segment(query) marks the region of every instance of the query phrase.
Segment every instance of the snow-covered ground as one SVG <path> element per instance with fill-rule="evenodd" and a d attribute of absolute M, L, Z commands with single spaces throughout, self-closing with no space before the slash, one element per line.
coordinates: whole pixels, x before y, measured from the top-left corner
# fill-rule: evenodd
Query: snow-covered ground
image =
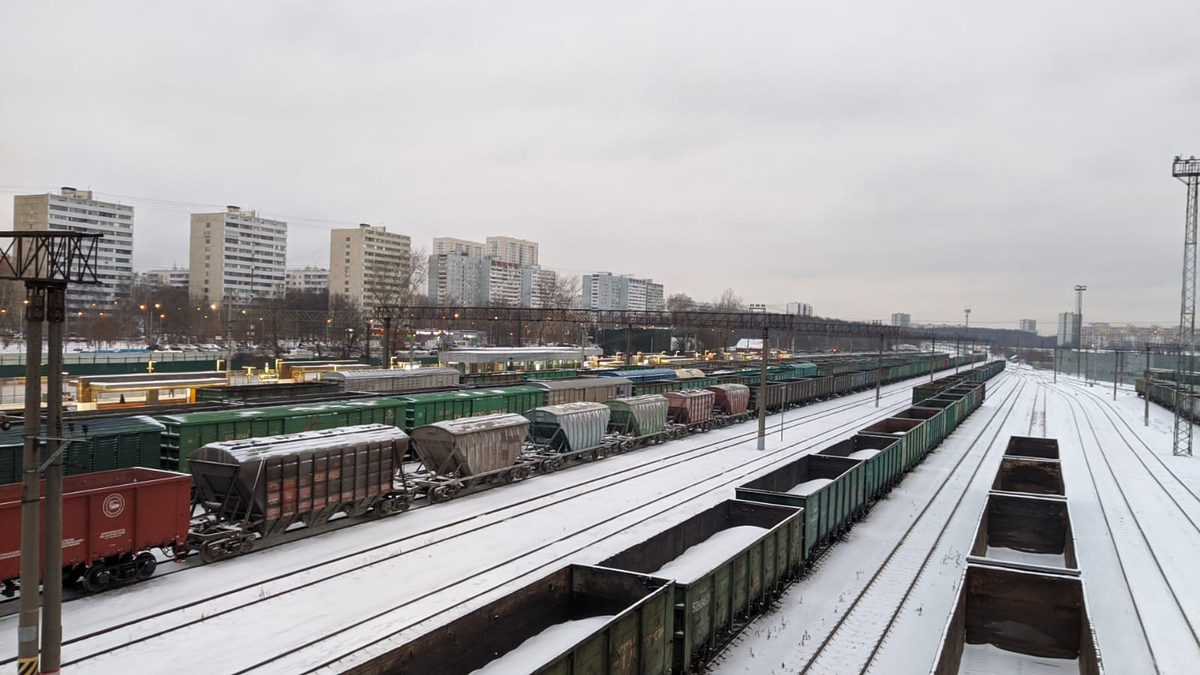
<path fill-rule="evenodd" d="M 378 521 L 370 522 L 208 566 L 201 566 L 68 603 L 64 609 L 64 665 L 76 672 L 115 672 L 160 663 L 203 664 L 204 672 L 304 672 L 319 668 L 333 673 L 389 649 L 519 587 L 540 575 L 572 562 L 593 564 L 733 495 L 733 487 L 773 469 L 801 453 L 815 451 L 909 405 L 912 381 L 885 387 L 882 406 L 874 407 L 874 392 L 865 392 L 771 416 L 765 452 L 756 451 L 752 422 L 645 449 Z M 16 640 L 0 642 L 0 663 L 13 658 Z M 15 634 L 16 616 L 0 618 L 0 634 Z"/>
<path fill-rule="evenodd" d="M 1200 552 L 1200 458 L 1171 457 L 1172 414 L 1151 405 L 1149 426 L 1142 426 L 1143 402 L 1126 386 L 1113 403 L 1111 385 L 1090 387 L 1073 378 L 1024 369 L 1011 369 L 990 388 L 987 402 L 819 563 L 818 567 L 789 591 L 775 610 L 753 623 L 712 669 L 717 673 L 926 673 L 932 667 L 988 491 L 1009 435 L 1031 435 L 1058 438 L 1077 552 L 1097 641 L 1107 673 L 1200 673 L 1200 641 L 1192 627 L 1200 625 L 1200 581 L 1193 571 Z M 815 654 L 841 620 L 841 626 L 821 654 Z M 883 565 L 877 582 L 868 583 Z"/>

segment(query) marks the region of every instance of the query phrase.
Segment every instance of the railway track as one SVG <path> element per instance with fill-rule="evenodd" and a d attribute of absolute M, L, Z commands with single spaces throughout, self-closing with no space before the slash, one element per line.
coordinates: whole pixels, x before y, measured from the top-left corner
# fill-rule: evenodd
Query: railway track
<path fill-rule="evenodd" d="M 649 465 L 685 455 L 703 456 L 712 452 L 718 452 L 756 436 L 758 430 L 754 429 L 734 436 L 698 446 L 693 446 L 663 458 L 657 458 L 608 474 L 591 479 L 582 484 L 592 483 L 612 476 L 619 476 L 637 472 Z M 251 556 L 273 548 L 361 524 L 361 519 L 336 519 L 320 528 L 300 528 L 283 536 L 258 542 L 254 550 L 246 555 Z M 803 424 L 849 410 L 870 405 L 873 399 L 864 398 L 864 400 L 842 403 L 830 409 L 794 417 L 788 416 L 804 406 L 772 415 L 784 415 L 783 430 L 792 429 Z M 490 515 L 511 507 L 503 507 L 440 525 L 431 529 L 341 555 L 329 562 L 338 562 L 347 558 L 377 550 L 390 545 L 400 544 L 411 538 L 431 534 L 443 528 L 461 524 L 482 515 Z M 160 568 L 151 583 L 173 574 L 205 568 L 199 561 L 197 554 L 193 553 L 183 565 L 170 564 L 169 558 L 160 559 Z M 887 399 L 909 394 L 911 380 L 886 385 L 882 398 Z M 0 600 L 0 618 L 16 614 L 18 597 Z M 64 603 L 92 596 L 81 589 L 64 589 Z M 409 513 L 435 505 L 422 498 L 414 504 Z M 572 488 L 568 487 L 544 494 L 550 496 Z M 779 426 L 769 427 L 768 433 L 777 433 Z M 264 581 L 272 581 L 280 577 L 273 577 Z"/>
<path fill-rule="evenodd" d="M 940 542 L 953 515 L 967 494 L 969 486 L 983 465 L 1028 383 L 1018 376 L 1000 404 L 953 467 L 950 474 L 917 515 L 878 569 L 868 580 L 800 669 L 800 673 L 865 673 Z M 985 446 L 979 444 L 990 429 L 992 433 Z M 1001 422 L 993 427 L 993 423 L 1002 412 Z M 962 470 L 964 464 L 971 468 L 969 474 Z"/>
<path fill-rule="evenodd" d="M 1164 500 L 1161 482 L 1145 482 L 1146 474 L 1154 478 L 1150 465 L 1141 460 L 1142 476 L 1138 475 L 1138 464 L 1128 460 L 1139 455 L 1110 416 L 1105 419 L 1123 442 L 1128 453 L 1115 453 L 1105 447 L 1085 403 L 1057 391 L 1071 411 L 1073 426 L 1082 446 L 1085 466 L 1111 538 L 1113 548 L 1153 666 L 1157 673 L 1194 672 L 1195 663 L 1200 663 L 1200 641 L 1193 618 L 1200 600 L 1193 587 L 1179 588 L 1172 578 L 1188 581 L 1192 575 L 1185 567 L 1200 554 L 1197 538 L 1186 531 L 1195 527 L 1186 512 L 1175 499 Z M 1148 529 L 1145 517 L 1148 512 L 1155 517 Z"/>
<path fill-rule="evenodd" d="M 755 431 L 725 439 L 713 444 L 679 452 L 664 458 L 655 459 L 549 493 L 542 493 L 530 499 L 493 510 L 492 514 L 510 511 L 522 505 L 530 505 L 534 507 L 518 513 L 508 514 L 495 522 L 477 525 L 465 531 L 447 535 L 437 541 L 425 541 L 412 548 L 391 555 L 385 550 L 388 546 L 421 541 L 421 537 L 444 532 L 447 527 L 471 521 L 477 521 L 488 513 L 478 513 L 451 524 L 445 524 L 338 558 L 319 563 L 234 589 L 215 598 L 211 596 L 204 599 L 145 616 L 68 640 L 67 645 L 85 649 L 88 642 L 98 642 L 112 630 L 126 634 L 139 633 L 136 638 L 90 650 L 87 654 L 76 655 L 66 652 L 70 663 L 77 664 L 88 661 L 143 640 L 164 636 L 200 622 L 209 621 L 234 611 L 267 601 L 309 587 L 313 584 L 349 574 L 363 567 L 387 562 L 403 554 L 419 554 L 422 550 L 485 528 L 494 526 L 517 516 L 539 510 L 601 490 L 614 484 L 607 482 L 612 478 L 636 471 L 641 475 L 648 475 L 727 448 L 740 438 L 753 437 Z M 730 484 L 778 459 L 780 454 L 791 451 L 785 458 L 790 458 L 798 444 L 792 445 L 743 463 L 739 468 L 744 472 L 728 480 L 723 484 Z M 717 480 L 710 476 L 648 502 L 640 503 L 633 511 L 664 501 L 693 488 Z M 792 425 L 830 416 L 870 402 L 862 401 L 794 419 Z M 670 504 L 665 508 L 638 521 L 642 522 L 704 494 L 718 486 L 710 486 L 698 495 Z M 822 437 L 840 433 L 843 427 L 861 424 L 861 418 L 857 418 L 820 433 Z M 301 582 L 287 589 L 267 590 L 266 584 L 281 580 Z M 598 483 L 604 483 L 575 494 L 552 500 L 547 498 L 578 490 L 582 487 Z M 323 579 L 309 579 L 304 576 L 321 568 L 330 574 Z M 577 532 L 540 546 L 540 551 L 581 533 Z M 159 629 L 132 631 L 135 626 L 140 627 L 151 619 Z M 229 600 L 225 607 L 214 607 L 214 600 Z M 874 411 L 881 415 L 890 413 L 895 408 L 889 407 Z M 409 605 L 431 595 L 435 590 L 405 604 Z M 899 390 L 888 394 L 907 393 L 907 389 L 901 385 Z M 505 561 L 488 569 L 495 569 L 512 561 Z M 661 465 L 646 471 L 647 466 L 656 463 Z M 349 626 L 337 632 L 342 633 L 354 627 Z M 370 561 L 359 560 L 365 553 Z M 583 547 L 590 546 L 595 541 L 586 543 Z M 397 608 L 389 608 L 385 614 Z M 903 407 L 906 402 L 895 407 Z"/>

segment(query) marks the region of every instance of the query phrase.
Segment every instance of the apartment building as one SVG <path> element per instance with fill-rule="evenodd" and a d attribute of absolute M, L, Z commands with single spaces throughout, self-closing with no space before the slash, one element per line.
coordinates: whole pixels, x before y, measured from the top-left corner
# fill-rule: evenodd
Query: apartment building
<path fill-rule="evenodd" d="M 614 275 L 608 272 L 582 276 L 582 304 L 585 309 L 604 310 L 659 311 L 665 310 L 664 290 L 662 285 L 654 283 L 652 279 L 641 279 L 628 275 Z"/>
<path fill-rule="evenodd" d="M 329 287 L 329 269 L 312 266 L 307 266 L 302 268 L 295 268 L 287 270 L 287 277 L 286 288 L 289 293 L 309 293 L 326 291 Z"/>
<path fill-rule="evenodd" d="M 387 231 L 386 227 L 363 223 L 356 228 L 334 229 L 330 234 L 329 292 L 331 304 L 340 301 L 370 312 L 382 305 L 405 304 L 418 289 L 407 288 L 411 278 L 411 240 L 408 236 Z"/>
<path fill-rule="evenodd" d="M 189 259 L 189 295 L 196 302 L 227 302 L 240 307 L 283 295 L 286 281 L 287 222 L 263 218 L 253 211 L 230 205 L 225 212 L 192 214 Z"/>
<path fill-rule="evenodd" d="M 528 240 L 504 236 L 486 237 L 487 255 L 502 262 L 514 264 L 521 266 L 538 266 L 539 244 Z"/>
<path fill-rule="evenodd" d="M 96 262 L 99 285 L 72 284 L 68 287 L 66 302 L 68 312 L 88 312 L 128 301 L 134 274 L 132 264 L 134 224 L 134 208 L 130 206 L 94 199 L 92 191 L 63 187 L 58 194 L 19 195 L 14 198 L 13 228 L 17 231 L 74 232 L 103 235 L 97 244 Z"/>
<path fill-rule="evenodd" d="M 190 280 L 190 274 L 188 269 L 172 268 L 174 269 L 154 270 L 147 271 L 143 276 L 144 282 L 152 287 L 164 286 L 188 292 Z"/>
<path fill-rule="evenodd" d="M 483 243 L 449 237 L 440 237 L 433 240 L 432 255 L 457 254 L 472 258 L 481 258 L 487 255 L 487 246 Z"/>

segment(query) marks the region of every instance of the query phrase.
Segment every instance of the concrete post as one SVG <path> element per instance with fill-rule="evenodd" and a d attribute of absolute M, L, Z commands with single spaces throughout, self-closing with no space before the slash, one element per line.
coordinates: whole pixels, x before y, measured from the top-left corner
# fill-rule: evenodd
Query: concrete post
<path fill-rule="evenodd" d="M 758 427 L 757 450 L 765 450 L 766 424 L 767 383 L 768 371 L 768 330 L 765 324 L 766 320 L 764 316 L 764 325 L 762 335 L 761 361 L 760 380 L 758 398 Z"/>
<path fill-rule="evenodd" d="M 42 635 L 42 675 L 56 675 L 61 669 L 62 624 L 61 619 L 62 601 L 63 477 L 63 458 L 61 454 L 55 455 L 59 447 L 59 441 L 46 440 L 46 452 L 55 459 L 47 466 L 45 474 L 46 492 L 45 507 Z M 50 287 L 47 292 L 48 350 L 47 363 L 48 387 L 46 413 L 46 437 L 61 437 L 63 347 L 65 308 L 65 286 Z"/>
<path fill-rule="evenodd" d="M 22 675 L 35 675 L 39 670 L 40 555 L 40 516 L 41 486 L 38 474 L 41 456 L 38 439 L 41 419 L 41 367 L 42 327 L 45 316 L 45 290 L 27 282 L 25 316 L 26 374 L 23 428 L 22 505 L 20 568 L 21 593 L 19 598 L 18 647 L 18 672 Z"/>

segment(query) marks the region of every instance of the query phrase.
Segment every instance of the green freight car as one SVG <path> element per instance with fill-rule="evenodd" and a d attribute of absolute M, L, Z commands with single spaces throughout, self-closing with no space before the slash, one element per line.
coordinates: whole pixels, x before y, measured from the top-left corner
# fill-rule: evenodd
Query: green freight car
<path fill-rule="evenodd" d="M 69 445 L 63 455 L 65 475 L 74 475 L 125 468 L 139 467 L 158 468 L 164 425 L 148 416 L 134 416 L 67 423 L 63 425 L 63 436 L 77 440 Z M 23 426 L 18 425 L 0 434 L 0 484 L 20 482 L 23 463 Z"/>
<path fill-rule="evenodd" d="M 547 391 L 539 387 L 522 385 L 509 387 L 465 390 L 413 395 L 397 398 L 402 408 L 397 424 L 407 431 L 436 422 L 500 413 L 524 414 L 528 410 L 547 405 Z"/>
<path fill-rule="evenodd" d="M 372 398 L 345 401 L 313 403 L 291 406 L 277 406 L 249 409 L 203 412 L 158 416 L 157 420 L 165 426 L 162 438 L 161 467 L 168 470 L 187 472 L 187 459 L 193 451 L 211 442 L 280 435 L 366 424 L 382 424 L 398 426 L 404 421 L 404 401 L 396 398 Z"/>
<path fill-rule="evenodd" d="M 197 402 L 208 401 L 224 401 L 231 400 L 244 401 L 301 396 L 326 395 L 336 395 L 339 390 L 337 383 L 326 381 L 303 381 L 305 382 L 235 385 L 201 388 L 196 389 L 196 398 Z"/>

